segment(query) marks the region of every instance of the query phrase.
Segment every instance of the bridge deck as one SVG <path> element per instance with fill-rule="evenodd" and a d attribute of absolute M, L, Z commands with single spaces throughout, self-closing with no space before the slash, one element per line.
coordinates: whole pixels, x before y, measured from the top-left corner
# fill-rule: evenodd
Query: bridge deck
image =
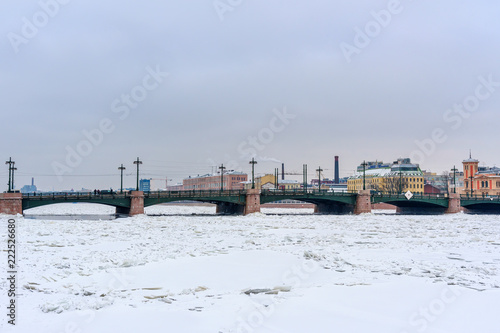
<path fill-rule="evenodd" d="M 449 199 L 447 195 L 428 194 L 414 193 L 409 200 L 404 194 L 390 193 L 373 193 L 372 196 L 372 203 L 388 203 L 396 205 L 415 206 L 433 206 L 448 207 L 448 203 Z"/>
<path fill-rule="evenodd" d="M 269 190 L 261 190 L 261 204 L 283 200 L 296 200 L 313 203 L 330 202 L 335 202 L 341 204 L 345 204 L 354 205 L 356 201 L 357 193 L 353 192 L 332 192 L 320 190 L 309 190 L 307 191 L 299 189 L 289 190 Z"/>

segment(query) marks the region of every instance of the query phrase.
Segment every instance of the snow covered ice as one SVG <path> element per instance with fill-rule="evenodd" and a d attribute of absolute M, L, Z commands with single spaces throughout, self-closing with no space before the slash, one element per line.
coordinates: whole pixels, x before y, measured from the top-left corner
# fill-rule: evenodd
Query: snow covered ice
<path fill-rule="evenodd" d="M 500 332 L 498 316 L 500 305 L 500 215 L 449 215 L 411 216 L 375 213 L 356 216 L 313 215 L 310 209 L 263 209 L 264 213 L 245 216 L 217 216 L 213 207 L 159 205 L 145 209 L 148 215 L 101 221 L 15 218 L 17 224 L 18 294 L 17 326 L 8 325 L 5 313 L 7 280 L 1 279 L 3 316 L 0 325 L 2 332 L 250 332 Z M 25 212 L 35 214 L 110 214 L 113 208 L 89 204 L 64 204 L 41 207 Z M 7 272 L 7 255 L 4 249 L 2 262 Z M 6 245 L 6 233 L 2 232 L 2 244 Z M 4 227 L 9 217 L 0 216 Z"/>

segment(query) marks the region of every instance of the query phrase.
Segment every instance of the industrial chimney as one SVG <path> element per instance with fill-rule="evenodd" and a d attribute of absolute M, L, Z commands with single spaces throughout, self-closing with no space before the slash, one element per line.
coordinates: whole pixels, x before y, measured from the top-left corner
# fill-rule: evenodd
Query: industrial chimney
<path fill-rule="evenodd" d="M 339 184 L 339 156 L 335 156 L 334 176 L 334 182 L 335 184 Z"/>
<path fill-rule="evenodd" d="M 285 165 L 286 164 L 282 163 L 282 180 L 286 179 L 285 178 Z"/>

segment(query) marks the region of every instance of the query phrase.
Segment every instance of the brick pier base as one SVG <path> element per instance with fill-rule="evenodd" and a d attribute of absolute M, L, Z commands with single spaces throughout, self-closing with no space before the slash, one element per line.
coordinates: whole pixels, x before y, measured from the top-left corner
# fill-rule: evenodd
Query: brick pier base
<path fill-rule="evenodd" d="M 448 201 L 449 199 L 448 207 L 445 212 L 446 214 L 450 214 L 459 213 L 461 210 L 460 195 L 457 193 L 451 193 L 450 192 Z"/>
<path fill-rule="evenodd" d="M 371 197 L 370 190 L 362 190 L 360 191 L 359 191 L 357 196 L 355 209 L 353 214 L 371 213 Z"/>
<path fill-rule="evenodd" d="M 142 191 L 132 191 L 131 194 L 131 203 L 129 215 L 132 216 L 137 215 L 144 214 L 144 192 Z"/>
<path fill-rule="evenodd" d="M 10 215 L 23 214 L 22 207 L 22 194 L 20 193 L 0 193 L 0 213 Z"/>
<path fill-rule="evenodd" d="M 260 190 L 258 189 L 248 189 L 246 193 L 246 202 L 243 214 L 245 215 L 253 213 L 260 212 Z"/>

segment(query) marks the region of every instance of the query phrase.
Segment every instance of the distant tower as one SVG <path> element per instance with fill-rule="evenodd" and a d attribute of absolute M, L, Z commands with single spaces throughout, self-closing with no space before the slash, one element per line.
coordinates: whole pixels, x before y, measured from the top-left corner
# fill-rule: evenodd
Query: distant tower
<path fill-rule="evenodd" d="M 463 161 L 464 181 L 465 192 L 468 193 L 474 192 L 474 190 L 478 187 L 474 187 L 474 182 L 473 182 L 475 174 L 478 172 L 478 167 L 479 161 L 475 159 L 472 159 L 471 154 L 470 152 L 469 158 Z"/>
<path fill-rule="evenodd" d="M 282 163 L 282 180 L 286 179 L 285 178 L 285 165 L 286 164 Z"/>
<path fill-rule="evenodd" d="M 335 184 L 339 184 L 339 156 L 335 156 L 334 176 L 334 182 Z"/>
<path fill-rule="evenodd" d="M 32 181 L 31 186 L 34 186 L 34 177 L 32 177 Z"/>

